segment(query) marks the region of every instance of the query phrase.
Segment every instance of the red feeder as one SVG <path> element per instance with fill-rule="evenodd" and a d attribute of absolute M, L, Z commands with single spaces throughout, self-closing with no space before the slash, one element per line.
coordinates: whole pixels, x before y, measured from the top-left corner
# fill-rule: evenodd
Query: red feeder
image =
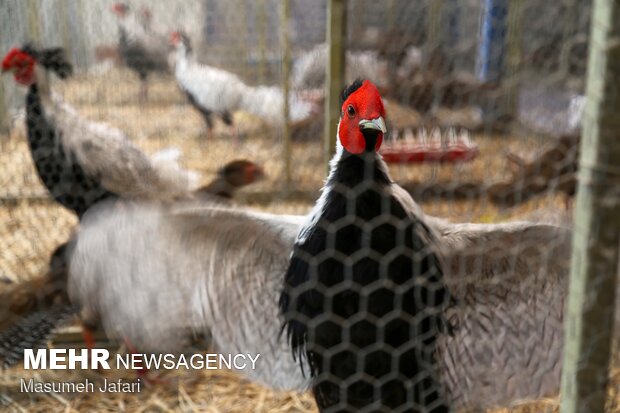
<path fill-rule="evenodd" d="M 474 145 L 467 145 L 460 143 L 447 146 L 433 147 L 418 145 L 410 145 L 395 142 L 393 143 L 387 143 L 382 148 L 380 152 L 384 160 L 388 163 L 412 163 L 433 162 L 437 163 L 450 162 L 467 162 L 473 160 L 479 153 L 478 147 Z"/>

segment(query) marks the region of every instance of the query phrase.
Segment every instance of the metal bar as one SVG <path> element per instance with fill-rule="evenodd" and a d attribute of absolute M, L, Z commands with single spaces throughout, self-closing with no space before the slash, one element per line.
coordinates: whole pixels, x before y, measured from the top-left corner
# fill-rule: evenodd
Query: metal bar
<path fill-rule="evenodd" d="M 346 62 L 345 58 L 346 22 L 346 0 L 328 0 L 326 38 L 328 46 L 328 54 L 325 97 L 326 95 L 325 112 L 324 141 L 324 156 L 325 168 L 329 170 L 329 162 L 335 150 L 336 143 L 337 125 L 340 114 L 340 94 L 344 87 L 345 79 L 345 70 Z"/>
<path fill-rule="evenodd" d="M 290 64 L 291 60 L 290 43 L 288 35 L 288 25 L 290 14 L 290 0 L 282 0 L 281 15 L 281 45 L 283 54 L 282 69 L 282 82 L 283 104 L 283 126 L 282 130 L 283 146 L 283 151 L 282 155 L 283 159 L 284 175 L 284 189 L 286 193 L 289 190 L 291 185 L 291 141 L 289 121 L 289 100 Z"/>
<path fill-rule="evenodd" d="M 501 79 L 505 47 L 506 22 L 508 11 L 508 4 L 509 0 L 484 0 L 480 42 L 477 57 L 477 75 L 482 81 L 500 83 Z"/>
<path fill-rule="evenodd" d="M 620 119 L 617 115 L 620 111 L 620 15 L 620 0 L 595 0 L 593 4 L 584 123 L 581 145 L 579 186 L 577 193 L 569 294 L 567 308 L 561 406 L 561 413 L 603 413 L 606 400 L 616 293 L 620 239 L 620 195 L 614 190 L 620 182 L 620 170 L 617 165 L 620 158 Z"/>

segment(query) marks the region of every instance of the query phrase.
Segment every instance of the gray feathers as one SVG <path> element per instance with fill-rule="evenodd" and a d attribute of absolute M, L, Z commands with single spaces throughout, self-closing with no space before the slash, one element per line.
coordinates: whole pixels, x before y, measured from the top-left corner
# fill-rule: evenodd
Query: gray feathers
<path fill-rule="evenodd" d="M 67 321 L 71 316 L 75 314 L 76 309 L 72 306 L 64 305 L 57 305 L 50 308 L 33 312 L 16 323 L 4 330 L 0 334 L 0 358 L 5 366 L 10 366 L 15 364 L 23 359 L 23 349 L 35 349 L 44 347 L 46 341 L 52 334 L 52 330 Z"/>
<path fill-rule="evenodd" d="M 87 314 L 100 316 L 109 335 L 126 335 L 146 351 L 181 350 L 195 333 L 212 332 L 214 349 L 222 353 L 261 352 L 257 370 L 246 372 L 249 378 L 278 389 L 305 389 L 309 385 L 280 335 L 283 321 L 278 313 L 277 302 L 285 269 L 302 217 L 278 216 L 241 210 L 209 208 L 196 203 L 184 203 L 171 207 L 143 204 L 107 205 L 86 215 L 71 261 L 70 296 L 84 307 Z M 441 379 L 456 408 L 484 408 L 497 405 L 506 406 L 521 400 L 553 395 L 558 392 L 563 342 L 563 305 L 567 289 L 571 231 L 559 227 L 524 222 L 501 224 L 452 224 L 437 218 L 420 216 L 437 236 L 447 268 L 445 276 L 457 303 L 449 315 L 456 327 L 453 337 L 445 336 L 440 343 Z"/>
<path fill-rule="evenodd" d="M 206 207 L 199 203 L 180 203 L 170 207 L 152 204 L 108 204 L 97 207 L 85 215 L 77 239 L 70 264 L 69 293 L 71 300 L 82 307 L 82 315 L 87 321 L 100 320 L 109 336 L 129 339 L 140 351 L 159 352 L 182 352 L 196 336 L 212 335 L 214 349 L 222 354 L 245 352 L 262 354 L 257 369 L 245 371 L 249 378 L 275 388 L 304 390 L 307 386 L 306 379 L 298 375 L 299 367 L 288 355 L 287 344 L 280 336 L 281 324 L 276 303 L 280 292 L 281 280 L 297 231 L 296 218 L 281 218 L 272 215 Z"/>

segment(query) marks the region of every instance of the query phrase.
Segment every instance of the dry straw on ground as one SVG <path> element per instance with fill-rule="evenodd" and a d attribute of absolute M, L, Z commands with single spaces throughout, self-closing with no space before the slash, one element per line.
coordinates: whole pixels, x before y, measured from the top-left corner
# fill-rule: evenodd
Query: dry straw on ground
<path fill-rule="evenodd" d="M 265 181 L 247 190 L 270 193 L 272 197 L 250 204 L 255 208 L 278 213 L 306 214 L 313 201 L 287 199 L 278 192 L 283 187 L 281 139 L 258 120 L 241 113 L 234 114 L 242 137 L 240 143 L 234 146 L 223 125 L 217 125 L 216 138 L 206 141 L 203 121 L 186 103 L 171 79 L 156 79 L 152 82 L 150 103 L 141 107 L 136 102 L 138 86 L 125 71 L 113 71 L 104 76 L 79 77 L 62 85 L 55 85 L 67 101 L 75 105 L 84 116 L 109 123 L 124 130 L 142 149 L 151 154 L 161 149 L 173 146 L 181 149 L 183 166 L 201 172 L 204 181 L 209 180 L 220 166 L 235 158 L 249 158 L 263 165 L 268 175 Z M 250 383 L 233 372 L 223 371 L 188 372 L 166 372 L 163 376 L 164 384 L 144 388 L 140 394 L 107 393 L 52 395 L 28 395 L 19 391 L 20 379 L 33 375 L 16 368 L 0 372 L 0 405 L 12 412 L 89 411 L 98 412 L 115 411 L 148 412 L 169 411 L 192 412 L 312 412 L 316 410 L 310 394 L 277 393 Z M 44 270 L 50 252 L 69 236 L 76 220 L 69 212 L 45 198 L 46 194 L 35 173 L 22 130 L 18 126 L 10 136 L 0 136 L 0 237 L 3 247 L 0 251 L 0 277 L 18 280 L 37 276 Z M 470 164 L 438 166 L 422 165 L 391 166 L 390 171 L 397 181 L 470 181 L 487 183 L 507 177 L 508 169 L 504 155 L 507 151 L 529 153 L 543 142 L 533 138 L 514 138 L 478 136 L 476 142 L 480 148 L 480 157 Z M 550 195 L 509 210 L 500 210 L 483 199 L 459 201 L 432 201 L 421 204 L 426 212 L 456 221 L 494 222 L 524 215 L 540 207 L 563 208 L 562 197 Z M 318 136 L 314 141 L 294 142 L 292 152 L 294 190 L 318 191 L 325 174 L 321 161 L 321 143 Z M 557 398 L 494 411 L 499 413 L 557 412 Z M 94 380 L 102 380 L 98 372 L 56 373 L 45 371 L 37 373 L 37 378 L 49 380 L 79 380 L 84 373 Z M 615 370 L 612 375 L 610 412 L 619 412 L 620 371 Z M 129 371 L 114 371 L 107 376 L 133 378 L 135 374 Z"/>

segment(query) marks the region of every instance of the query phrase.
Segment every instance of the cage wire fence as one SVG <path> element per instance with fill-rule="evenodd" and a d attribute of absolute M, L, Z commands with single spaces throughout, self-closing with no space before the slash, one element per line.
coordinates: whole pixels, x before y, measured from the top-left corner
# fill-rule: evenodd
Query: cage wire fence
<path fill-rule="evenodd" d="M 343 208 L 342 214 L 316 220 L 319 243 L 299 242 L 293 250 L 293 268 L 308 276 L 306 282 L 286 281 L 287 324 L 302 328 L 309 353 L 300 352 L 318 378 L 317 402 L 326 411 L 342 411 L 348 401 L 353 411 L 431 411 L 506 408 L 516 412 L 557 411 L 570 261 L 570 232 L 554 227 L 571 228 L 581 133 L 593 3 L 586 0 L 551 2 L 494 0 L 473 1 L 350 0 L 346 2 L 345 75 L 347 85 L 357 78 L 373 80 L 384 98 L 388 128 L 382 150 L 391 178 L 409 192 L 427 215 L 412 222 L 379 183 L 333 184 L 332 195 Z M 326 175 L 324 148 L 328 1 L 206 0 L 155 2 L 132 0 L 124 12 L 149 43 L 164 52 L 165 70 L 153 70 L 143 83 L 123 48 L 120 28 L 124 19 L 112 11 L 115 2 L 66 0 L 2 1 L 0 44 L 4 53 L 31 40 L 37 47 L 63 46 L 75 72 L 68 80 L 50 76 L 51 88 L 83 118 L 116 126 L 151 159 L 173 158 L 183 168 L 198 174 L 201 185 L 209 183 L 226 163 L 243 157 L 261 166 L 267 176 L 236 194 L 237 203 L 277 214 L 306 214 L 315 203 Z M 65 298 L 65 278 L 40 281 L 49 268 L 51 253 L 75 232 L 77 216 L 54 201 L 38 175 L 29 149 L 25 91 L 10 75 L 2 78 L 5 132 L 0 137 L 0 200 L 1 230 L 0 275 L 5 286 L 2 327 L 17 319 L 22 309 L 49 305 Z M 273 392 L 229 373 L 201 376 L 202 380 L 179 378 L 179 387 L 162 391 L 150 389 L 125 402 L 128 410 L 149 408 L 218 411 L 312 411 L 315 407 L 313 396 Z M 195 106 L 179 74 L 179 43 L 191 49 L 189 59 L 227 73 L 215 82 L 222 87 L 221 101 L 236 94 L 228 73 L 237 76 L 256 99 L 251 103 L 209 108 L 211 116 Z M 15 410 L 99 409 L 120 402 L 117 396 L 68 395 L 27 399 L 13 390 L 22 370 L 3 370 L 1 403 Z M 618 411 L 620 374 L 612 363 L 607 411 Z M 493 226 L 516 220 L 550 224 L 555 227 Z M 373 212 L 359 212 L 362 198 L 380 206 Z M 16 285 L 33 293 L 35 298 L 16 299 Z M 54 344 L 61 346 L 70 335 L 64 329 Z M 289 90 L 287 110 L 283 104 L 283 90 Z M 489 226 L 455 225 L 449 223 L 481 223 Z M 601 323 L 601 333 L 613 327 Z M 285 271 L 276 275 L 284 283 Z"/>

